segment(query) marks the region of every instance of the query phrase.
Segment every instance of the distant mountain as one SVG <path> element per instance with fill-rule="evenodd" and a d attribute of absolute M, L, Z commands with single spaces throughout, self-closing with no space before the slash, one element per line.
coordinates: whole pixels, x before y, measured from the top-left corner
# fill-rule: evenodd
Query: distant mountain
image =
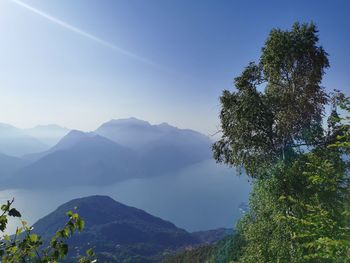
<path fill-rule="evenodd" d="M 106 185 L 128 179 L 144 177 L 168 175 L 194 164 L 207 160 L 211 158 L 211 142 L 209 138 L 193 130 L 179 129 L 164 123 L 159 125 L 152 125 L 147 122 L 133 118 L 121 120 L 114 120 L 104 124 L 94 132 L 87 133 L 75 130 L 71 131 L 56 144 L 48 150 L 23 156 L 25 160 L 33 163 L 16 172 L 9 181 L 1 186 L 5 187 L 55 187 L 71 185 Z"/>
<path fill-rule="evenodd" d="M 66 128 L 59 126 L 55 124 L 50 124 L 48 125 L 39 125 L 35 127 L 23 130 L 26 134 L 34 138 L 51 147 L 58 143 L 58 141 L 66 135 L 67 135 L 70 130 Z"/>
<path fill-rule="evenodd" d="M 90 133 L 86 133 L 81 131 L 75 130 L 71 130 L 73 131 L 67 132 L 69 133 L 62 138 L 61 138 L 58 143 L 46 151 L 37 153 L 27 154 L 29 155 L 24 155 L 23 158 L 29 160 L 34 161 L 38 160 L 43 157 L 52 153 L 62 150 L 66 150 L 74 146 L 82 141 L 95 135 L 97 134 Z"/>
<path fill-rule="evenodd" d="M 103 124 L 97 129 L 96 128 L 95 133 L 99 134 L 129 148 L 139 149 L 151 144 L 159 140 L 164 140 L 165 136 L 169 139 L 177 139 L 177 135 L 191 135 L 193 139 L 198 140 L 204 143 L 211 143 L 208 137 L 205 136 L 198 132 L 192 130 L 186 129 L 180 129 L 170 125 L 166 123 L 162 123 L 158 125 L 153 125 L 146 121 L 133 118 L 128 118 L 126 119 L 122 119 L 112 120 Z"/>
<path fill-rule="evenodd" d="M 145 170 L 155 175 L 160 175 L 181 169 L 188 166 L 212 158 L 211 147 L 211 141 L 203 135 L 197 132 L 190 130 L 181 130 L 170 126 L 170 129 L 163 135 L 157 139 L 146 144 L 139 151 L 144 164 Z"/>
<path fill-rule="evenodd" d="M 76 207 L 79 214 L 85 221 L 85 228 L 83 232 L 72 237 L 69 242 L 71 248 L 69 255 L 72 259 L 78 252 L 82 253 L 89 248 L 93 248 L 99 259 L 99 262 L 159 262 L 165 254 L 189 246 L 194 246 L 200 243 L 194 236 L 182 229 L 177 228 L 174 224 L 151 215 L 142 210 L 124 205 L 106 196 L 92 196 L 73 200 L 58 207 L 55 211 L 38 221 L 33 225 L 35 232 L 41 235 L 44 239 L 48 239 L 67 221 L 66 212 L 72 210 Z"/>
<path fill-rule="evenodd" d="M 4 124 L 0 124 L 0 153 L 12 156 L 16 156 L 18 157 L 30 153 L 44 151 L 48 149 L 49 147 L 35 138 L 28 135 L 22 130 L 10 125 Z"/>
<path fill-rule="evenodd" d="M 136 162 L 134 153 L 130 150 L 113 142 L 108 139 L 98 135 L 88 134 L 72 131 L 58 143 L 55 147 L 48 151 L 46 155 L 15 173 L 5 185 L 8 187 L 22 187 L 26 188 L 35 187 L 54 187 L 78 185 L 103 185 L 126 179 L 132 176 L 137 176 L 137 168 L 132 162 Z"/>
<path fill-rule="evenodd" d="M 126 119 L 122 119 L 112 120 L 101 125 L 95 132 L 120 144 L 130 148 L 137 149 L 141 148 L 145 145 L 161 137 L 165 134 L 166 129 L 162 129 L 164 125 L 152 125 L 148 122 L 134 118 L 130 118 Z"/>
<path fill-rule="evenodd" d="M 28 162 L 20 158 L 16 157 L 14 157 L 3 154 L 0 153 L 0 182 L 1 182 L 6 179 L 8 179 L 8 177 L 16 171 L 28 164 Z"/>
<path fill-rule="evenodd" d="M 128 119 L 112 120 L 100 126 L 95 132 L 118 143 L 119 144 L 133 149 L 139 153 L 143 162 L 142 166 L 144 171 L 152 175 L 159 175 L 183 168 L 191 164 L 205 160 L 210 159 L 212 155 L 211 152 L 211 142 L 209 138 L 198 132 L 187 129 L 180 129 L 165 123 L 157 125 L 152 125 L 145 121 L 134 118 Z"/>

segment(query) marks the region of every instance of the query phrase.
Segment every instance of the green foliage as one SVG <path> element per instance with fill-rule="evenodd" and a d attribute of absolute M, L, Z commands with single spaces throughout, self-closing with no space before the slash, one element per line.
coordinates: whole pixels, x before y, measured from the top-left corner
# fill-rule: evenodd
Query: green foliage
<path fill-rule="evenodd" d="M 216 259 L 213 261 L 217 263 L 238 262 L 239 257 L 241 257 L 242 253 L 242 249 L 245 244 L 245 240 L 243 238 L 240 231 L 237 231 L 235 234 L 230 237 L 224 239 L 219 242 L 216 246 L 215 255 L 214 253 L 213 259 Z"/>
<path fill-rule="evenodd" d="M 348 197 L 344 162 L 332 151 L 316 151 L 301 155 L 291 163 L 280 163 L 271 170 L 268 178 L 260 179 L 255 182 L 250 201 L 251 210 L 241 222 L 240 227 L 247 244 L 240 262 L 345 262 L 349 252 L 350 245 L 349 219 L 346 204 Z"/>
<path fill-rule="evenodd" d="M 212 263 L 213 261 L 212 259 L 215 249 L 213 246 L 203 246 L 189 250 L 184 251 L 179 253 L 175 255 L 168 256 L 164 261 L 161 262 L 165 263 L 184 263 L 188 262 L 199 263 Z"/>
<path fill-rule="evenodd" d="M 14 200 L 10 201 L 7 201 L 7 204 L 1 206 L 2 213 L 0 217 L 0 230 L 3 234 L 0 243 L 0 254 L 1 262 L 7 263 L 24 262 L 35 262 L 40 263 L 59 262 L 67 258 L 69 249 L 66 241 L 76 232 L 82 231 L 84 227 L 84 220 L 76 213 L 71 211 L 67 212 L 68 220 L 64 227 L 56 232 L 47 246 L 45 241 L 38 235 L 34 233 L 32 227 L 28 226 L 26 221 L 21 219 L 21 214 L 16 209 L 12 207 Z M 4 234 L 8 221 L 8 217 L 15 217 L 20 218 L 21 226 L 17 228 L 15 234 L 11 236 Z M 86 255 L 76 260 L 81 263 L 91 263 L 96 261 L 94 253 L 90 248 L 86 253 Z"/>
<path fill-rule="evenodd" d="M 251 63 L 235 81 L 237 92 L 224 91 L 221 97 L 222 110 L 220 115 L 222 131 L 222 138 L 213 145 L 214 156 L 217 161 L 236 166 L 242 166 L 253 179 L 253 190 L 250 197 L 250 211 L 242 218 L 237 227 L 243 241 L 237 259 L 241 263 L 255 263 L 276 262 L 307 263 L 350 262 L 350 187 L 348 174 L 350 166 L 349 158 L 350 148 L 350 100 L 338 91 L 328 95 L 320 85 L 324 71 L 329 65 L 326 52 L 318 44 L 317 30 L 314 24 L 301 24 L 295 23 L 291 31 L 272 30 L 263 48 L 259 63 Z M 325 105 L 330 102 L 332 106 L 327 128 L 322 125 Z M 338 113 L 339 108 L 348 115 L 341 117 Z"/>
<path fill-rule="evenodd" d="M 184 251 L 177 254 L 166 257 L 163 263 L 185 263 L 189 262 L 198 263 L 219 263 L 238 262 L 238 260 L 241 255 L 242 248 L 244 241 L 240 233 L 236 231 L 236 233 L 230 236 L 225 238 L 217 243 L 218 244 L 202 246 Z"/>
<path fill-rule="evenodd" d="M 217 161 L 236 166 L 243 166 L 250 176 L 259 177 L 270 165 L 294 152 L 294 149 L 304 145 L 313 146 L 323 142 L 322 115 L 324 110 L 324 106 L 328 101 L 328 96 L 320 85 L 325 68 L 329 66 L 327 54 L 318 44 L 317 30 L 314 24 L 301 24 L 295 23 L 291 31 L 283 31 L 279 29 L 272 30 L 263 48 L 259 63 L 250 63 L 239 77 L 235 78 L 235 86 L 238 91 L 232 92 L 225 90 L 220 98 L 222 107 L 220 115 L 222 131 L 222 138 L 213 145 L 214 157 Z M 264 88 L 263 92 L 258 90 Z"/>

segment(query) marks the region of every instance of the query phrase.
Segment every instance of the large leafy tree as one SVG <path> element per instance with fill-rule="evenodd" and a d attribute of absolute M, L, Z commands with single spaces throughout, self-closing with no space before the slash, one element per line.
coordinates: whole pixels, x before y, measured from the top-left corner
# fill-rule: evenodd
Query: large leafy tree
<path fill-rule="evenodd" d="M 262 54 L 258 63 L 250 63 L 234 81 L 236 91 L 231 92 L 225 89 L 220 99 L 222 107 L 220 115 L 222 138 L 213 145 L 214 157 L 217 161 L 236 166 L 243 166 L 249 175 L 256 177 L 268 166 L 281 158 L 286 159 L 289 154 L 303 146 L 312 146 L 323 143 L 322 116 L 325 105 L 328 101 L 328 96 L 321 84 L 324 71 L 329 65 L 327 54 L 322 47 L 318 45 L 317 29 L 314 24 L 302 24 L 295 23 L 291 31 L 283 31 L 279 29 L 272 30 L 262 50 Z"/>

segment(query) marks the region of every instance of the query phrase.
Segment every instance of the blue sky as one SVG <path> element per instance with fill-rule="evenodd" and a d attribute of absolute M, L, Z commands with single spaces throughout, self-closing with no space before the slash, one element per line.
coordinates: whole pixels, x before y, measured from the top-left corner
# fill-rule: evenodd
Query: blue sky
<path fill-rule="evenodd" d="M 331 68 L 327 72 L 323 84 L 329 89 L 337 88 L 350 93 L 350 77 L 348 64 L 350 60 L 350 34 L 350 1 L 265 1 L 149 0 L 145 1 L 137 0 L 26 0 L 20 1 L 0 0 L 0 121 L 22 127 L 29 127 L 38 124 L 56 123 L 63 126 L 85 130 L 95 129 L 99 124 L 113 118 L 136 117 L 155 123 L 166 122 L 184 128 L 192 128 L 212 135 L 218 128 L 219 97 L 223 89 L 232 89 L 232 81 L 250 61 L 257 60 L 262 46 L 271 28 L 276 27 L 287 29 L 296 21 L 305 22 L 314 21 L 320 29 L 320 42 L 330 55 Z"/>

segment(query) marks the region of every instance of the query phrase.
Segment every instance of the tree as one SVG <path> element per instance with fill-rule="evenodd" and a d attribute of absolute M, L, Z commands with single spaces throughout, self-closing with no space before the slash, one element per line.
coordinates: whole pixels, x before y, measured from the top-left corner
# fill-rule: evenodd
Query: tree
<path fill-rule="evenodd" d="M 325 105 L 330 99 L 321 84 L 324 71 L 329 65 L 327 54 L 322 47 L 318 45 L 317 29 L 314 24 L 301 24 L 295 23 L 291 31 L 283 31 L 279 29 L 273 29 L 264 45 L 258 64 L 250 63 L 234 82 L 237 91 L 231 92 L 226 89 L 220 99 L 222 108 L 220 113 L 222 138 L 213 145 L 214 157 L 217 161 L 236 166 L 243 166 L 250 176 L 257 177 L 271 164 L 276 162 L 280 158 L 286 159 L 288 155 L 303 146 L 312 146 L 322 143 L 323 136 L 322 117 Z"/>
<path fill-rule="evenodd" d="M 272 29 L 264 46 L 258 63 L 250 63 L 234 83 L 237 90 L 233 92 L 225 90 L 220 98 L 222 107 L 220 115 L 222 131 L 221 139 L 213 145 L 214 158 L 218 161 L 229 165 L 243 167 L 249 176 L 253 177 L 253 188 L 250 198 L 250 210 L 238 224 L 238 231 L 243 239 L 243 248 L 238 261 L 242 263 L 287 262 L 297 263 L 304 262 L 350 262 L 350 231 L 349 194 L 350 186 L 348 176 L 349 164 L 348 157 L 350 146 L 349 118 L 340 118 L 337 111 L 338 107 L 350 111 L 350 101 L 341 93 L 327 94 L 321 83 L 324 70 L 329 67 L 328 55 L 318 43 L 317 29 L 314 24 L 302 24 L 296 23 L 290 31 Z M 328 120 L 328 128 L 323 125 L 325 105 L 332 103 L 332 111 Z"/>
<path fill-rule="evenodd" d="M 1 206 L 2 213 L 0 216 L 0 230 L 2 233 L 2 237 L 0 241 L 0 256 L 1 262 L 8 263 L 24 262 L 53 263 L 66 259 L 68 252 L 68 247 L 66 240 L 78 231 L 82 231 L 84 227 L 84 221 L 77 213 L 70 211 L 67 212 L 68 220 L 66 224 L 62 229 L 58 230 L 54 236 L 48 241 L 42 240 L 40 236 L 32 232 L 32 227 L 28 226 L 26 221 L 21 219 L 21 213 L 12 207 L 14 200 L 12 200 Z M 19 218 L 22 226 L 17 228 L 15 234 L 11 236 L 4 234 L 5 233 L 9 217 L 15 217 Z M 86 253 L 86 255 L 76 260 L 81 263 L 92 263 L 96 261 L 93 251 L 90 248 Z"/>
<path fill-rule="evenodd" d="M 349 198 L 348 183 L 345 171 L 346 164 L 335 150 L 317 151 L 301 154 L 291 163 L 285 163 L 281 162 L 273 167 L 269 172 L 269 178 L 256 180 L 250 200 L 250 212 L 241 220 L 239 229 L 247 242 L 240 262 L 244 263 L 263 262 L 312 262 L 316 263 L 329 262 L 350 262 L 350 231 L 349 216 L 347 205 Z"/>

